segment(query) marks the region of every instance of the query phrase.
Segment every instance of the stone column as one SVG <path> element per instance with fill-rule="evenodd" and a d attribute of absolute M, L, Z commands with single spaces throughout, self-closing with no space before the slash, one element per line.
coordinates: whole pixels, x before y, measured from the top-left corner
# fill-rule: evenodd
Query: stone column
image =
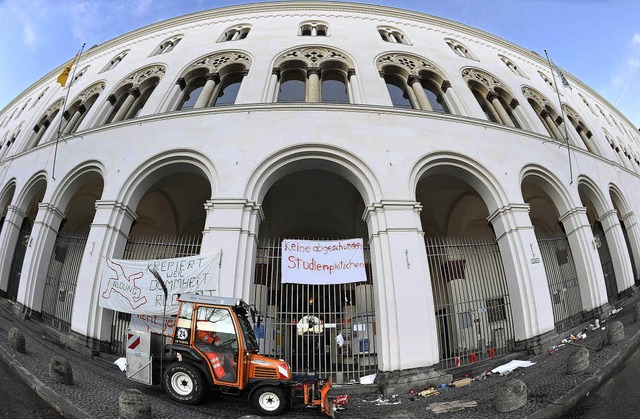
<path fill-rule="evenodd" d="M 618 293 L 622 292 L 634 285 L 633 273 L 629 253 L 619 221 L 617 210 L 613 209 L 608 211 L 599 218 L 603 228 L 609 250 L 612 256 L 612 260 L 617 283 Z"/>
<path fill-rule="evenodd" d="M 273 68 L 272 73 L 269 80 L 268 88 L 265 90 L 262 102 L 277 102 L 279 90 L 279 86 L 280 68 Z"/>
<path fill-rule="evenodd" d="M 30 145 L 26 148 L 28 149 L 32 148 L 38 145 L 44 134 L 48 129 L 51 123 L 49 120 L 46 120 L 39 126 L 34 127 L 35 135 L 33 138 L 30 142 Z M 36 132 L 35 128 L 38 128 Z"/>
<path fill-rule="evenodd" d="M 11 265 L 16 245 L 19 235 L 22 223 L 26 215 L 21 209 L 9 204 L 2 229 L 0 233 L 0 290 L 7 292 L 8 283 Z"/>
<path fill-rule="evenodd" d="M 82 103 L 71 116 L 62 133 L 65 134 L 69 134 L 74 128 L 77 124 L 79 120 L 86 110 L 85 106 Z"/>
<path fill-rule="evenodd" d="M 367 207 L 363 218 L 367 223 L 370 236 L 370 244 L 376 317 L 376 346 L 378 353 L 378 366 L 381 371 L 396 371 L 436 364 L 439 360 L 438 338 L 432 289 L 426 251 L 419 214 L 422 208 L 419 203 L 410 201 L 381 201 Z M 421 326 L 416 327 L 416 320 Z"/>
<path fill-rule="evenodd" d="M 98 303 L 100 288 L 101 273 L 106 263 L 106 258 L 122 258 L 130 230 L 136 215 L 130 208 L 120 202 L 103 200 L 95 201 L 96 212 L 89 233 L 78 275 L 79 280 L 77 284 L 71 321 L 71 329 L 81 335 L 107 342 L 110 338 L 111 322 L 113 311 L 101 308 Z"/>
<path fill-rule="evenodd" d="M 37 312 L 41 311 L 42 302 L 48 269 L 60 225 L 65 216 L 62 212 L 52 205 L 48 203 L 39 203 L 38 209 L 31 233 L 32 240 L 27 248 L 22 270 L 20 286 L 18 293 L 18 301 L 22 302 L 26 307 Z"/>
<path fill-rule="evenodd" d="M 545 109 L 540 114 L 543 119 L 546 123 L 546 124 L 552 132 L 553 137 L 558 140 L 562 140 L 564 138 L 563 135 L 558 129 L 555 123 L 550 116 L 549 112 Z"/>
<path fill-rule="evenodd" d="M 210 73 L 207 75 L 207 79 L 203 88 L 199 96 L 194 105 L 194 109 L 208 106 L 211 100 L 214 91 L 216 86 L 220 81 L 218 73 Z"/>
<path fill-rule="evenodd" d="M 497 113 L 499 117 L 503 124 L 508 126 L 515 127 L 513 122 L 507 112 L 504 108 L 501 102 L 500 102 L 498 94 L 492 91 L 487 95 L 487 100 L 491 103 L 494 109 Z"/>
<path fill-rule="evenodd" d="M 258 226 L 263 217 L 259 205 L 243 198 L 237 199 L 213 199 L 206 202 L 205 207 L 207 213 L 202 243 L 201 254 L 222 252 L 217 291 L 217 295 L 238 297 L 253 302 L 252 284 L 255 261 L 256 241 Z"/>
<path fill-rule="evenodd" d="M 540 256 L 540 252 L 534 230 L 529 215 L 530 208 L 528 204 L 511 204 L 499 209 L 489 216 L 488 220 L 493 226 L 504 266 L 511 305 L 516 341 L 525 341 L 554 330 L 554 320 L 546 273 Z"/>
<path fill-rule="evenodd" d="M 433 109 L 430 103 L 421 83 L 420 77 L 415 75 L 410 75 L 408 79 L 408 83 L 413 90 L 417 100 L 420 109 L 425 110 L 432 111 Z"/>
<path fill-rule="evenodd" d="M 320 68 L 316 67 L 307 68 L 306 98 L 306 102 L 314 103 L 321 101 L 321 91 L 320 76 L 321 72 Z"/>
<path fill-rule="evenodd" d="M 637 222 L 634 211 L 631 211 L 621 217 L 621 218 L 628 235 L 630 249 L 632 253 L 633 257 L 633 261 L 632 261 L 635 265 L 637 274 L 640 275 L 640 228 Z"/>
<path fill-rule="evenodd" d="M 595 245 L 594 238 L 586 213 L 586 208 L 582 207 L 572 209 L 565 214 L 561 215 L 559 219 L 565 229 L 574 261 L 584 310 L 588 311 L 597 309 L 608 304 L 608 300 L 604 277 L 597 249 Z"/>
<path fill-rule="evenodd" d="M 124 119 L 127 115 L 132 106 L 135 101 L 141 94 L 140 90 L 136 87 L 131 89 L 122 105 L 117 112 L 112 121 L 113 122 L 118 122 Z"/>

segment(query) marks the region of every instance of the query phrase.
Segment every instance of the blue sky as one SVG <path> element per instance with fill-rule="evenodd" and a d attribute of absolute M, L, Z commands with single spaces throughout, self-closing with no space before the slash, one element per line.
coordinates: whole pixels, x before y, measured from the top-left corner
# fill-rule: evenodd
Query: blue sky
<path fill-rule="evenodd" d="M 624 114 L 636 127 L 640 127 L 640 4 L 634 0 L 376 0 L 371 3 L 417 11 L 453 20 L 494 34 L 543 56 L 546 49 L 555 63 L 594 89 Z M 84 42 L 90 47 L 140 27 L 173 17 L 198 11 L 248 2 L 235 0 L 0 0 L 0 109 L 4 108 L 13 98 L 54 68 L 71 59 Z"/>

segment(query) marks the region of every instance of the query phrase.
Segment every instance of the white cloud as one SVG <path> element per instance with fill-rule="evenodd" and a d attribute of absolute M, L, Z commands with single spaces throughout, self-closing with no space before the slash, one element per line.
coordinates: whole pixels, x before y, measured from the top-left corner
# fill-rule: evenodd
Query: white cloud
<path fill-rule="evenodd" d="M 635 44 L 640 44 L 640 33 L 637 33 L 633 35 L 632 39 L 632 43 Z"/>
<path fill-rule="evenodd" d="M 24 43 L 28 46 L 34 46 L 36 43 L 37 39 L 32 27 L 29 22 L 25 22 L 23 26 L 23 34 L 22 38 Z"/>
<path fill-rule="evenodd" d="M 153 6 L 153 1 L 151 0 L 139 0 L 134 2 L 132 9 L 133 9 L 133 14 L 135 17 L 139 17 L 145 15 Z"/>

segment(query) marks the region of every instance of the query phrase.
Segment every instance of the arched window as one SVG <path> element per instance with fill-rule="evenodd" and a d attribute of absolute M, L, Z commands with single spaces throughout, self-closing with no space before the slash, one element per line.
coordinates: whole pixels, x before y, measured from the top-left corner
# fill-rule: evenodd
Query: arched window
<path fill-rule="evenodd" d="M 299 33 L 300 36 L 328 36 L 328 24 L 324 22 L 316 21 L 307 21 L 309 22 L 304 22 L 300 24 Z"/>
<path fill-rule="evenodd" d="M 144 106 L 165 73 L 165 67 L 157 65 L 142 69 L 126 77 L 109 97 L 107 106 L 103 113 L 107 113 L 103 123 L 106 124 L 133 118 L 139 115 Z"/>
<path fill-rule="evenodd" d="M 105 65 L 101 72 L 105 72 L 110 70 L 116 67 L 124 58 L 128 53 L 129 51 L 127 50 L 117 55 L 117 56 L 110 60 L 110 62 Z"/>
<path fill-rule="evenodd" d="M 251 26 L 247 24 L 243 24 L 241 25 L 236 25 L 225 30 L 218 40 L 218 42 L 223 42 L 241 40 L 246 38 L 251 29 Z"/>
<path fill-rule="evenodd" d="M 336 50 L 320 47 L 309 47 L 290 51 L 278 57 L 273 73 L 277 79 L 277 89 L 274 99 L 278 102 L 312 102 L 335 103 L 351 103 L 349 83 L 355 72 L 350 65 L 351 61 L 346 55 Z"/>
<path fill-rule="evenodd" d="M 400 53 L 383 55 L 377 61 L 377 67 L 386 84 L 393 107 L 411 108 L 444 113 L 452 113 L 445 97 L 450 84 L 442 75 L 444 73 L 432 63 L 420 57 Z"/>
<path fill-rule="evenodd" d="M 477 59 L 465 45 L 458 41 L 451 39 L 445 39 L 445 41 L 450 48 L 459 56 L 465 58 L 471 59 L 477 61 Z"/>
<path fill-rule="evenodd" d="M 502 55 L 499 55 L 499 57 L 508 68 L 514 73 L 520 76 L 525 77 L 527 77 L 525 75 L 519 67 L 515 65 L 513 61 L 506 57 Z"/>
<path fill-rule="evenodd" d="M 61 109 L 64 102 L 64 98 L 61 98 L 48 108 L 41 117 L 38 122 L 34 127 L 28 142 L 24 150 L 28 150 L 35 147 L 39 144 L 48 141 L 44 134 L 48 132 L 52 124 L 54 126 L 54 122 Z M 55 131 L 57 127 L 52 130 Z"/>
<path fill-rule="evenodd" d="M 462 71 L 462 75 L 488 120 L 508 126 L 521 128 L 521 125 L 513 111 L 520 105 L 502 82 L 493 76 L 480 70 L 467 68 Z"/>
<path fill-rule="evenodd" d="M 223 52 L 199 59 L 188 67 L 184 74 L 178 81 L 180 88 L 179 97 L 175 110 L 182 110 L 215 106 L 235 105 L 244 78 L 248 73 L 251 62 L 247 54 L 239 52 Z"/>
<path fill-rule="evenodd" d="M 171 38 L 164 41 L 155 48 L 151 55 L 152 56 L 163 54 L 172 51 L 175 47 L 181 40 L 183 36 L 175 36 Z"/>
<path fill-rule="evenodd" d="M 40 101 L 47 91 L 48 91 L 49 87 L 46 87 L 38 96 L 32 105 L 30 109 L 31 109 Z"/>
<path fill-rule="evenodd" d="M 95 103 L 100 94 L 104 91 L 105 83 L 103 82 L 99 82 L 86 89 L 69 105 L 63 115 L 64 119 L 62 133 L 66 135 L 76 132 L 78 128 L 86 116 L 88 112 Z"/>
<path fill-rule="evenodd" d="M 565 104 L 562 105 L 562 106 L 566 116 L 580 138 L 589 152 L 599 155 L 593 136 L 591 132 L 583 121 L 577 113 L 577 112 Z"/>
<path fill-rule="evenodd" d="M 555 92 L 556 90 L 555 86 L 551 79 L 545 74 L 543 72 L 539 71 L 538 73 L 547 85 Z"/>
<path fill-rule="evenodd" d="M 378 27 L 378 32 L 381 37 L 385 42 L 401 44 L 410 44 L 405 34 L 401 31 L 399 29 L 387 26 Z"/>
<path fill-rule="evenodd" d="M 526 97 L 528 102 L 542 123 L 545 127 L 551 138 L 561 141 L 565 139 L 564 128 L 562 121 L 562 119 L 551 105 L 549 100 L 539 92 L 529 87 L 526 86 L 522 88 L 522 94 Z"/>

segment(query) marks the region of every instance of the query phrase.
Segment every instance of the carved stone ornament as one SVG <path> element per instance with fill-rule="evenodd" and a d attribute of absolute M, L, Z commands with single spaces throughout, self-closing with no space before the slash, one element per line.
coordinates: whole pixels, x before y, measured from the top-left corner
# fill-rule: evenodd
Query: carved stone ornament
<path fill-rule="evenodd" d="M 376 65 L 378 70 L 382 70 L 383 67 L 387 65 L 394 65 L 406 69 L 411 74 L 417 75 L 420 71 L 427 70 L 434 72 L 440 73 L 433 64 L 426 60 L 416 56 L 404 54 L 388 54 L 378 58 Z"/>
<path fill-rule="evenodd" d="M 471 68 L 467 68 L 462 71 L 463 80 L 467 81 L 473 80 L 478 82 L 484 85 L 491 91 L 498 87 L 502 88 L 503 90 L 507 90 L 503 83 L 496 78 L 487 73 Z"/>
<path fill-rule="evenodd" d="M 299 60 L 304 62 L 309 67 L 319 67 L 324 61 L 333 60 L 338 60 L 345 63 L 350 67 L 354 66 L 351 61 L 345 54 L 333 49 L 324 47 L 306 47 L 288 51 L 276 59 L 276 66 L 280 66 L 284 62 L 291 60 Z"/>
<path fill-rule="evenodd" d="M 246 68 L 250 67 L 251 61 L 248 55 L 241 52 L 233 51 L 228 51 L 226 52 L 213 54 L 202 58 L 192 64 L 188 68 L 188 70 L 203 68 L 207 69 L 211 73 L 217 72 L 222 67 L 228 64 L 239 63 L 243 64 Z"/>
<path fill-rule="evenodd" d="M 522 87 L 522 92 L 525 97 L 533 100 L 543 107 L 544 107 L 549 104 L 549 102 L 544 96 L 534 89 L 527 86 Z"/>
<path fill-rule="evenodd" d="M 78 96 L 77 100 L 82 101 L 83 101 L 96 94 L 99 94 L 103 92 L 105 88 L 105 83 L 103 82 L 98 82 L 85 90 Z"/>
<path fill-rule="evenodd" d="M 131 83 L 135 86 L 137 86 L 144 81 L 152 77 L 157 77 L 162 78 L 166 71 L 165 67 L 160 65 L 155 65 L 153 66 L 147 67 L 140 70 L 127 77 L 125 81 Z"/>

